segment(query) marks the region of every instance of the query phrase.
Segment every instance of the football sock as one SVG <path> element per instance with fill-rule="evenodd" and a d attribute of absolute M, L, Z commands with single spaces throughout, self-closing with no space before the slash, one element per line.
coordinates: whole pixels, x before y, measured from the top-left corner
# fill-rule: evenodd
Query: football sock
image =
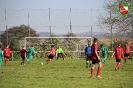
<path fill-rule="evenodd" d="M 127 58 L 131 60 L 133 59 L 129 58 Z"/>
<path fill-rule="evenodd" d="M 126 59 L 124 59 L 124 60 L 126 64 Z"/>
<path fill-rule="evenodd" d="M 91 68 L 91 72 L 90 77 L 93 77 L 94 75 L 94 68 Z"/>
<path fill-rule="evenodd" d="M 120 70 L 120 63 L 118 63 L 118 70 Z"/>
<path fill-rule="evenodd" d="M 116 68 L 119 69 L 120 69 L 120 63 L 117 63 Z"/>
<path fill-rule="evenodd" d="M 6 60 L 4 60 L 4 64 L 6 65 Z"/>
<path fill-rule="evenodd" d="M 9 65 L 8 64 L 8 59 L 5 59 L 5 66 Z"/>
<path fill-rule="evenodd" d="M 49 59 L 48 58 L 47 63 L 50 63 L 51 61 L 51 59 Z"/>
<path fill-rule="evenodd" d="M 97 70 L 97 76 L 99 76 L 101 71 L 102 67 L 99 66 Z"/>
<path fill-rule="evenodd" d="M 29 60 L 28 59 L 24 61 L 24 64 L 28 63 Z"/>

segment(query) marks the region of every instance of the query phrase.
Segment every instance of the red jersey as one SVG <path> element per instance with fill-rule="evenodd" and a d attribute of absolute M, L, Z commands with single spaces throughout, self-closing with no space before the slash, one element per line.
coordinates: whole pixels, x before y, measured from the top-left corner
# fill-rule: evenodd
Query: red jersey
<path fill-rule="evenodd" d="M 125 46 L 125 53 L 128 54 L 130 53 L 130 47 L 127 43 Z"/>
<path fill-rule="evenodd" d="M 53 47 L 52 49 L 51 47 L 50 54 L 55 55 L 56 51 L 57 50 Z"/>
<path fill-rule="evenodd" d="M 6 47 L 6 49 L 5 47 L 3 51 L 4 55 L 4 56 L 8 56 L 9 58 L 10 54 L 10 49 Z"/>
<path fill-rule="evenodd" d="M 20 56 L 23 57 L 25 57 L 26 50 L 24 49 L 23 48 L 20 52 Z"/>
<path fill-rule="evenodd" d="M 98 57 L 96 55 L 95 50 L 98 51 L 98 45 L 97 44 L 93 44 L 92 47 L 92 51 L 91 58 L 93 59 L 97 59 Z"/>
<path fill-rule="evenodd" d="M 123 48 L 122 48 L 119 46 L 114 49 L 115 57 L 117 59 L 121 59 L 122 57 L 123 52 Z"/>

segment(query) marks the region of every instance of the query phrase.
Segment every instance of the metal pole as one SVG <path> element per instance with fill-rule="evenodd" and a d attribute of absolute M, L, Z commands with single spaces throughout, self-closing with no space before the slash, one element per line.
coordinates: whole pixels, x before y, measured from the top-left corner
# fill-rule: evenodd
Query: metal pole
<path fill-rule="evenodd" d="M 50 36 L 52 35 L 51 30 L 50 18 L 50 7 L 49 10 L 49 24 Z"/>
<path fill-rule="evenodd" d="M 92 7 L 91 9 L 91 38 L 92 36 Z"/>
<path fill-rule="evenodd" d="M 29 10 L 28 12 L 28 22 L 29 34 L 29 38 L 30 36 L 30 32 L 29 21 Z"/>
<path fill-rule="evenodd" d="M 8 43 L 8 32 L 7 27 L 6 16 L 6 7 L 5 9 L 5 17 L 6 27 L 7 37 L 6 35 L 7 39 L 7 45 Z"/>
<path fill-rule="evenodd" d="M 71 7 L 70 10 L 70 33 L 72 33 L 71 21 Z"/>
<path fill-rule="evenodd" d="M 113 52 L 113 33 L 112 28 L 112 24 L 110 25 L 111 31 L 111 46 Z M 112 18 L 111 7 L 110 5 L 110 20 Z"/>

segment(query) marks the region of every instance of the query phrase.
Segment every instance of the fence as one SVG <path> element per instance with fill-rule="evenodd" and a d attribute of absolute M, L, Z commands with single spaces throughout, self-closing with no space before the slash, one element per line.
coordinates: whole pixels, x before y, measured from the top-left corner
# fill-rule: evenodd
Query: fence
<path fill-rule="evenodd" d="M 9 30 L 7 29 L 17 26 L 23 25 L 23 24 L 36 30 L 40 37 L 48 35 L 47 36 L 47 37 L 52 33 L 58 34 L 60 33 L 63 35 L 59 35 L 57 36 L 62 36 L 67 33 L 70 32 L 77 34 L 79 36 L 89 37 L 87 36 L 102 38 L 109 38 L 109 41 L 105 41 L 108 42 L 109 42 L 108 47 L 110 46 L 110 41 L 111 41 L 110 36 L 110 32 L 109 34 L 108 30 L 102 29 L 99 26 L 99 15 L 103 15 L 104 13 L 104 9 L 70 9 L 72 8 L 66 9 L 54 9 L 50 8 L 46 9 L 24 9 L 18 10 L 7 8 L 3 9 L 0 9 L 0 44 L 4 43 L 2 42 L 1 41 L 1 35 L 6 32 L 6 36 L 4 36 L 4 40 L 8 45 L 11 41 L 12 42 L 9 38 L 9 34 L 10 35 L 12 34 L 8 31 L 5 30 Z M 15 38 L 15 36 L 12 37 L 14 37 L 13 39 L 14 41 L 18 41 L 20 48 L 22 45 L 20 44 L 22 44 L 21 40 L 19 38 Z M 29 27 L 29 31 L 28 31 L 23 34 L 27 34 L 29 35 L 25 37 L 29 37 L 31 36 L 31 32 Z M 130 44 L 133 45 L 132 40 L 129 40 Z M 41 35 L 41 32 L 46 32 L 45 34 Z M 17 51 L 21 49 L 19 48 L 15 49 L 17 50 Z M 10 46 L 14 46 L 13 44 Z M 104 17 L 106 15 L 105 13 Z M 123 39 L 122 39 L 122 40 L 126 41 Z M 107 33 L 106 35 L 104 34 Z M 132 49 L 133 51 L 133 46 Z"/>

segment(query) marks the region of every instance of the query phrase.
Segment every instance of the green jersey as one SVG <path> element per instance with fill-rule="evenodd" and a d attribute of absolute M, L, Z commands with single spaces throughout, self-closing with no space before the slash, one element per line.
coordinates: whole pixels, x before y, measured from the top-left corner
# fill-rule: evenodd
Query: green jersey
<path fill-rule="evenodd" d="M 3 52 L 4 51 L 0 50 L 0 66 L 2 66 L 2 62 Z"/>
<path fill-rule="evenodd" d="M 62 49 L 63 48 L 59 48 L 56 50 L 56 54 L 60 53 L 64 53 Z"/>
<path fill-rule="evenodd" d="M 31 55 L 36 51 L 32 48 L 28 48 L 27 51 L 28 55 Z"/>
<path fill-rule="evenodd" d="M 104 53 L 102 54 L 107 54 L 108 48 L 105 46 L 104 46 L 100 48 L 100 52 Z"/>
<path fill-rule="evenodd" d="M 1 49 L 0 51 L 0 59 L 2 59 L 3 55 L 3 51 Z"/>

